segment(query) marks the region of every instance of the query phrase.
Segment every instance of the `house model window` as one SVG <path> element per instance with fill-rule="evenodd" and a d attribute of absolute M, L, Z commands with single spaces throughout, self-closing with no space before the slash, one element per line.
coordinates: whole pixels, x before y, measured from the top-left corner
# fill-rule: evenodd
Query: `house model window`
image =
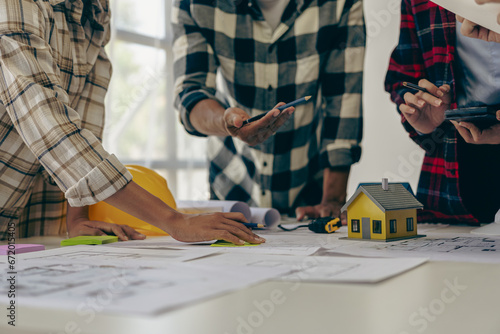
<path fill-rule="evenodd" d="M 373 220 L 373 233 L 381 234 L 382 232 L 382 221 L 380 220 Z"/>
<path fill-rule="evenodd" d="M 407 225 L 407 231 L 410 232 L 414 231 L 414 225 L 413 218 L 408 218 L 406 219 Z"/>
<path fill-rule="evenodd" d="M 396 219 L 392 219 L 391 221 L 390 219 L 390 233 L 396 233 L 397 231 L 397 221 Z"/>
<path fill-rule="evenodd" d="M 359 225 L 359 220 L 351 220 L 351 231 L 355 233 L 359 233 L 360 231 Z"/>

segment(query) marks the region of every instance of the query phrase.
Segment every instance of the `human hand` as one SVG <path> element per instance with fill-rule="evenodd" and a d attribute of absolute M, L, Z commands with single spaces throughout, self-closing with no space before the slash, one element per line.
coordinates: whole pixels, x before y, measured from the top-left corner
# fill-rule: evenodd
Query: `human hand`
<path fill-rule="evenodd" d="M 243 121 L 249 118 L 248 114 L 240 108 L 229 108 L 225 111 L 224 118 L 226 131 L 232 136 L 240 139 L 249 145 L 254 146 L 263 142 L 276 133 L 277 130 L 288 120 L 295 109 L 291 107 L 281 111 L 276 108 L 285 104 L 286 103 L 280 102 L 269 112 L 262 118 L 247 125 L 243 126 Z"/>
<path fill-rule="evenodd" d="M 479 39 L 488 42 L 493 42 L 500 43 L 500 34 L 499 34 L 479 25 L 460 16 L 456 15 L 458 21 L 462 23 L 460 31 L 462 35 L 467 37 Z M 498 20 L 500 20 L 500 16 L 499 14 Z"/>
<path fill-rule="evenodd" d="M 296 210 L 296 217 L 298 221 L 302 221 L 306 216 L 311 219 L 315 218 L 328 217 L 340 217 L 343 225 L 347 225 L 347 218 L 345 214 L 341 214 L 340 211 L 343 205 L 339 202 L 333 201 L 322 203 L 314 206 L 310 206 L 298 207 Z"/>
<path fill-rule="evenodd" d="M 80 218 L 67 223 L 68 235 L 69 237 L 84 236 L 97 236 L 116 235 L 121 241 L 134 240 L 141 240 L 146 238 L 146 236 L 136 231 L 132 227 L 125 225 L 120 225 L 98 221 L 94 221 L 84 218 Z"/>
<path fill-rule="evenodd" d="M 253 244 L 259 244 L 266 241 L 255 234 L 248 228 L 242 224 L 247 222 L 243 214 L 239 213 L 212 213 L 210 214 L 181 214 L 175 219 L 169 222 L 169 226 L 166 230 L 171 236 L 177 240 L 185 242 L 192 242 L 216 240 L 225 240 L 241 246 L 246 241 Z"/>
<path fill-rule="evenodd" d="M 444 85 L 439 88 L 427 80 L 423 79 L 419 81 L 418 85 L 426 89 L 431 93 L 418 92 L 415 94 L 408 92 L 404 95 L 405 103 L 400 105 L 400 110 L 407 120 L 413 127 L 413 128 L 421 133 L 426 134 L 432 133 L 445 119 L 444 111 L 450 108 L 451 100 L 450 85 Z"/>
<path fill-rule="evenodd" d="M 457 130 L 466 142 L 470 144 L 490 144 L 495 145 L 500 144 L 500 124 L 496 124 L 490 127 L 485 129 L 481 129 L 469 122 L 461 122 L 451 121 Z M 497 118 L 500 122 L 500 109 L 497 113 Z"/>

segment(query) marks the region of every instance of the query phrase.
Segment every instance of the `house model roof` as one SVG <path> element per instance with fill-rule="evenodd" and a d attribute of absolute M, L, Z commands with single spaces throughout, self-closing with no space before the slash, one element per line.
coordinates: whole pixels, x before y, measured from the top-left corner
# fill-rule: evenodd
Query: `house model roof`
<path fill-rule="evenodd" d="M 388 190 L 383 190 L 381 183 L 378 184 L 368 184 L 359 186 L 356 192 L 342 208 L 341 212 L 346 211 L 349 206 L 358 196 L 362 192 L 368 197 L 384 212 L 393 210 L 416 209 L 423 209 L 423 204 L 418 201 L 401 183 L 392 183 L 388 185 Z"/>

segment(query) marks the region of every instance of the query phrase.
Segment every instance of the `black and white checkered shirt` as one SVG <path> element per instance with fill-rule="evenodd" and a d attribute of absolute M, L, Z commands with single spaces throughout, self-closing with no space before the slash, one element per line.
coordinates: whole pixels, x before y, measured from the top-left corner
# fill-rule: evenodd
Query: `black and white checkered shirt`
<path fill-rule="evenodd" d="M 313 96 L 309 103 L 297 107 L 289 121 L 274 135 L 260 145 L 250 147 L 238 139 L 231 137 L 209 137 L 208 148 L 211 192 L 214 198 L 245 201 L 252 205 L 277 208 L 284 213 L 298 206 L 320 204 L 322 193 L 322 170 L 327 167 L 348 166 L 358 161 L 361 153 L 360 142 L 362 135 L 362 105 L 361 101 L 365 38 L 362 0 L 291 0 L 284 12 L 279 26 L 273 32 L 254 0 L 175 0 L 173 11 L 176 107 L 187 132 L 203 137 L 189 122 L 189 112 L 202 99 L 216 99 L 227 107 L 239 107 L 252 116 L 269 110 L 280 101 L 289 102 L 304 96 Z"/>

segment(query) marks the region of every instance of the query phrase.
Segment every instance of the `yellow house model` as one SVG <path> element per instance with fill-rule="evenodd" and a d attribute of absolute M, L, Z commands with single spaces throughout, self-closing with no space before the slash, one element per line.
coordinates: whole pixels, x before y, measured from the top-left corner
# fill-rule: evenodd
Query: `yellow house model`
<path fill-rule="evenodd" d="M 348 238 L 359 239 L 392 240 L 417 237 L 417 217 L 416 210 L 424 207 L 401 183 L 388 184 L 387 179 L 383 179 L 382 184 L 372 184 L 359 186 L 356 192 L 342 208 L 341 213 L 347 210 L 348 232 Z"/>

